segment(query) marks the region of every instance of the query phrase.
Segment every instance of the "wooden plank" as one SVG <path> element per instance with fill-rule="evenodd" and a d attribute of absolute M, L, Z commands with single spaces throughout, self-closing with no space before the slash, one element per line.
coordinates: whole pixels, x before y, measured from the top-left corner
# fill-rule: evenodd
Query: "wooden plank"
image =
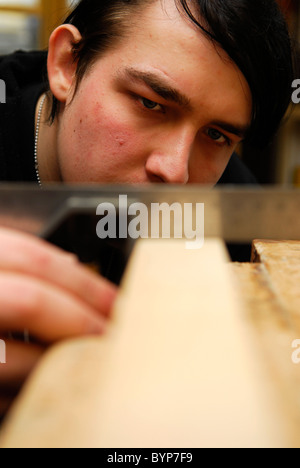
<path fill-rule="evenodd" d="M 28 383 L 5 425 L 1 437 L 1 447 L 98 447 L 119 448 L 162 447 L 179 448 L 208 447 L 271 447 L 290 445 L 275 395 L 268 383 L 260 355 L 255 349 L 252 335 L 244 318 L 243 308 L 237 297 L 236 287 L 228 267 L 228 259 L 223 242 L 216 240 L 206 241 L 204 249 L 189 252 L 182 241 L 149 241 L 138 242 L 123 283 L 114 321 L 108 334 L 103 338 L 85 339 L 64 343 L 52 349 Z"/>
<path fill-rule="evenodd" d="M 261 362 L 265 369 L 264 373 L 270 383 L 270 391 L 276 391 L 278 403 L 277 410 L 281 412 L 282 416 L 281 424 L 285 426 L 284 430 L 289 440 L 288 447 L 300 447 L 299 435 L 300 431 L 300 403 L 299 399 L 300 379 L 299 365 L 295 365 L 292 359 L 293 348 L 292 343 L 297 337 L 289 315 L 289 309 L 284 307 L 280 297 L 274 289 L 272 281 L 264 264 L 255 264 L 231 264 L 230 268 L 236 276 L 238 286 L 244 306 L 244 318 L 247 322 L 248 331 L 253 330 L 253 342 L 255 350 L 259 353 Z"/>
<path fill-rule="evenodd" d="M 267 241 L 255 240 L 252 255 L 252 261 L 263 263 L 268 273 L 269 280 L 276 295 L 287 315 L 286 316 L 290 323 L 290 326 L 294 333 L 296 338 L 300 338 L 300 247 L 300 241 Z"/>
<path fill-rule="evenodd" d="M 0 8 L 0 12 L 7 13 L 19 13 L 31 15 L 39 15 L 40 13 L 40 9 L 39 5 L 31 7 L 29 5 L 28 7 L 15 4 L 17 5 L 1 5 Z"/>
<path fill-rule="evenodd" d="M 261 349 L 263 361 L 266 365 L 267 371 L 272 376 L 273 386 L 277 389 L 281 407 L 286 416 L 284 421 L 288 421 L 291 444 L 296 447 L 300 447 L 300 402 L 299 398 L 300 384 L 299 365 L 291 359 L 295 350 L 292 346 L 295 340 L 300 340 L 300 290 L 299 286 L 300 274 L 300 241 L 280 241 L 256 240 L 253 244 L 252 260 L 254 264 L 235 265 L 231 267 L 236 273 L 246 309 L 248 320 L 253 326 L 257 340 L 257 346 Z"/>
<path fill-rule="evenodd" d="M 53 30 L 61 24 L 65 18 L 68 8 L 68 4 L 67 0 L 40 0 L 40 8 L 41 12 L 42 24 L 40 39 L 41 48 L 47 48 L 48 44 L 49 38 Z"/>

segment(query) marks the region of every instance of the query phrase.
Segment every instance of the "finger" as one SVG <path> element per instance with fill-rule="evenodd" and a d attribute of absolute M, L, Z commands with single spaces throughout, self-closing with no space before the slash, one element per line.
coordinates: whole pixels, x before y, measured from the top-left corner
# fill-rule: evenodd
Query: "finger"
<path fill-rule="evenodd" d="M 117 288 L 112 284 L 103 278 L 87 269 L 78 262 L 75 256 L 66 253 L 42 240 L 29 235 L 4 229 L 0 229 L 0 240 L 2 247 L 0 261 L 0 270 L 27 274 L 48 282 L 72 293 L 103 315 L 108 316 L 110 313 L 117 295 Z"/>
<path fill-rule="evenodd" d="M 51 285 L 41 280 L 18 274 L 6 274 L 0 273 L 0 329 L 4 332 L 19 332 L 25 329 L 39 340 L 46 343 L 52 343 L 59 340 L 83 335 L 96 334 L 103 334 L 107 320 L 84 302 L 77 297 L 67 293 L 61 289 Z"/>

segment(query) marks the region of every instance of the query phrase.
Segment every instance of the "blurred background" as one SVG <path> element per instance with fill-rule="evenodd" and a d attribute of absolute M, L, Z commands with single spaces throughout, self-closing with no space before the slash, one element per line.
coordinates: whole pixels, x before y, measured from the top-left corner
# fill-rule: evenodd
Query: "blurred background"
<path fill-rule="evenodd" d="M 54 28 L 59 25 L 66 16 L 68 10 L 74 6 L 78 0 L 0 0 L 0 55 L 10 53 L 18 49 L 29 50 L 47 48 L 49 36 Z M 300 104 L 292 107 L 288 113 L 288 118 L 272 143 L 268 148 L 262 151 L 254 150 L 243 145 L 239 149 L 240 156 L 253 172 L 261 184 L 275 184 L 300 186 Z M 277 0 L 287 18 L 297 56 L 299 57 L 300 31 L 300 0 Z M 298 78 L 300 79 L 300 69 Z M 291 87 L 291 97 L 293 91 Z"/>
<path fill-rule="evenodd" d="M 69 7 L 77 2 L 70 0 L 0 0 L 0 54 L 10 53 L 18 49 L 29 50 L 47 47 L 49 35 L 54 28 L 61 23 L 64 18 Z"/>

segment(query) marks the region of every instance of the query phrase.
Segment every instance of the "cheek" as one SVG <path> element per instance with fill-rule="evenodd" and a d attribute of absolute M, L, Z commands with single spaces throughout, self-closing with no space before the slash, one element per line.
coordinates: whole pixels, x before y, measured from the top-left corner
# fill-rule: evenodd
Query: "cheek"
<path fill-rule="evenodd" d="M 71 180 L 100 181 L 109 181 L 118 174 L 122 176 L 123 172 L 142 164 L 143 154 L 143 140 L 128 119 L 121 118 L 121 113 L 106 110 L 104 105 L 96 102 L 88 105 L 79 100 L 66 111 L 61 125 L 60 140 L 60 164 L 63 180 L 67 181 Z"/>

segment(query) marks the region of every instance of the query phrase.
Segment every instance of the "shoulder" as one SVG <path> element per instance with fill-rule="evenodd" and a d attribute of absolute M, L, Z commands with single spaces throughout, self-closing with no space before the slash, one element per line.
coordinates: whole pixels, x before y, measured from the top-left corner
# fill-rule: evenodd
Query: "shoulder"
<path fill-rule="evenodd" d="M 32 51 L 28 52 L 20 50 L 8 55 L 0 55 L 0 66 L 1 68 L 9 66 L 16 66 L 22 68 L 32 65 L 37 66 L 45 62 L 47 58 L 47 51 Z"/>
<path fill-rule="evenodd" d="M 47 53 L 43 52 L 22 52 L 20 51 L 13 54 L 0 57 L 0 79 L 4 81 L 5 85 L 5 104 L 0 104 L 0 181 L 15 181 L 30 182 L 35 180 L 35 175 L 33 154 L 34 150 L 33 144 L 35 105 L 37 99 L 46 87 L 45 72 L 46 74 Z"/>
<path fill-rule="evenodd" d="M 4 80 L 6 84 L 8 93 L 14 93 L 18 90 L 24 89 L 28 86 L 43 81 L 46 73 L 47 56 L 47 52 L 43 51 L 36 51 L 30 52 L 18 51 L 12 54 L 4 56 L 0 56 L 0 79 Z"/>
<path fill-rule="evenodd" d="M 238 156 L 235 152 L 231 158 L 227 167 L 224 173 L 218 183 L 218 185 L 230 184 L 239 185 L 258 185 L 258 181 L 250 170 L 246 166 Z"/>

